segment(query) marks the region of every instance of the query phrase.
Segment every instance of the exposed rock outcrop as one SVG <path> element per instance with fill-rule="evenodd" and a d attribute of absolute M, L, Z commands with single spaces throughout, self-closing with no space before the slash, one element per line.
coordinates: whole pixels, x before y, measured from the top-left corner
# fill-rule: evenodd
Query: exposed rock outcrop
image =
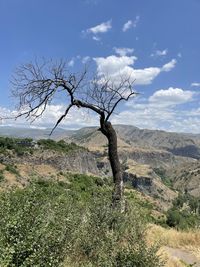
<path fill-rule="evenodd" d="M 173 199 L 177 197 L 177 193 L 176 192 L 172 190 L 164 184 L 163 183 L 161 179 L 153 170 L 149 165 L 142 165 L 130 160 L 128 162 L 128 167 L 124 172 L 124 180 L 125 182 L 129 182 L 135 189 L 158 200 L 160 205 L 161 209 L 167 209 L 171 206 L 172 202 Z"/>
<path fill-rule="evenodd" d="M 65 171 L 65 172 L 69 171 L 79 173 L 85 173 L 90 174 L 99 175 L 99 171 L 97 167 L 96 160 L 94 155 L 88 151 L 84 150 L 80 150 L 70 151 L 69 153 L 65 153 L 47 150 L 43 151 L 39 150 L 35 150 L 33 154 L 27 154 L 23 156 L 18 157 L 14 155 L 12 156 L 6 156 L 1 154 L 0 157 L 0 161 L 7 164 L 36 164 L 34 165 L 48 164 L 52 166 L 61 171 Z"/>

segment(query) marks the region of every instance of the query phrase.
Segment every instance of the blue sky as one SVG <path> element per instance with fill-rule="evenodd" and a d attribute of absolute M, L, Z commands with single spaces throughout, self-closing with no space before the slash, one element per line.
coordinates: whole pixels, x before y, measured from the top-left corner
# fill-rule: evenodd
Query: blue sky
<path fill-rule="evenodd" d="M 11 87 L 9 81 L 15 68 L 22 63 L 27 62 L 37 57 L 54 58 L 52 59 L 63 58 L 68 62 L 69 70 L 74 71 L 87 61 L 93 62 L 98 74 L 108 74 L 115 78 L 120 74 L 130 74 L 136 78 L 135 89 L 140 92 L 140 96 L 121 106 L 117 114 L 112 117 L 113 123 L 121 123 L 130 124 L 144 128 L 200 133 L 200 96 L 199 92 L 200 86 L 200 76 L 199 72 L 200 58 L 200 0 L 170 0 L 166 1 L 156 0 L 73 0 L 0 0 L 0 115 L 11 114 L 15 109 L 9 96 Z M 71 113 L 62 126 L 67 127 L 80 127 L 99 123 L 95 115 L 76 110 Z M 64 109 L 64 101 L 58 100 L 57 104 L 48 107 L 48 112 L 40 120 L 36 122 L 34 127 L 50 125 Z M 11 124 L 25 124 L 24 119 Z M 4 120 L 2 124 L 8 124 Z"/>

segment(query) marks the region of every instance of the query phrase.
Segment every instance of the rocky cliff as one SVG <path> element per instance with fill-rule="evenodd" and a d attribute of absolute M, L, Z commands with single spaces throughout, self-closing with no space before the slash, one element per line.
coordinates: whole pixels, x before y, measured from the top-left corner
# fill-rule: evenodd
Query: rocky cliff
<path fill-rule="evenodd" d="M 99 171 L 97 167 L 95 155 L 90 152 L 82 149 L 80 150 L 70 151 L 69 153 L 65 153 L 48 150 L 43 151 L 41 150 L 35 150 L 33 154 L 26 153 L 25 155 L 21 156 L 12 155 L 8 154 L 9 155 L 0 154 L 0 162 L 6 164 L 25 164 L 38 165 L 45 164 L 50 165 L 59 170 L 60 171 L 69 172 L 83 173 L 99 175 Z"/>

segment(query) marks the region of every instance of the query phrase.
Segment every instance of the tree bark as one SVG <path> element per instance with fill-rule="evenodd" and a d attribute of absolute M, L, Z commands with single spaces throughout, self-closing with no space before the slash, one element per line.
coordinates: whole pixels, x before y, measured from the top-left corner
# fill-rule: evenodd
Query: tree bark
<path fill-rule="evenodd" d="M 107 137 L 108 141 L 108 154 L 113 176 L 114 188 L 113 192 L 112 203 L 114 208 L 118 208 L 123 212 L 125 208 L 124 201 L 124 190 L 123 179 L 121 170 L 121 166 L 118 155 L 117 139 L 117 135 L 115 130 L 112 125 L 109 121 L 104 121 L 102 118 L 101 123 L 101 127 L 100 129 L 103 134 Z"/>

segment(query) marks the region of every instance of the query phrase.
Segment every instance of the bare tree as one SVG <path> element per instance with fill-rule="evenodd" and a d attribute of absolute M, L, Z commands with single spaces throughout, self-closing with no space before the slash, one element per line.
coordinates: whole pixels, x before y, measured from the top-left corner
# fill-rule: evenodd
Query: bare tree
<path fill-rule="evenodd" d="M 54 130 L 68 114 L 73 107 L 84 108 L 92 111 L 99 115 L 100 130 L 104 136 L 105 135 L 108 141 L 108 154 L 113 176 L 114 187 L 113 194 L 113 207 L 120 206 L 122 208 L 124 202 L 123 193 L 123 181 L 118 154 L 117 143 L 117 136 L 114 128 L 109 120 L 117 107 L 122 101 L 128 101 L 135 93 L 132 88 L 132 83 L 129 78 L 118 77 L 118 81 L 105 77 L 105 76 L 89 78 L 88 73 L 85 69 L 81 74 L 72 74 L 68 73 L 66 63 L 62 61 L 56 63 L 44 61 L 40 64 L 36 62 L 22 65 L 17 69 L 12 82 L 13 86 L 12 95 L 17 99 L 19 112 L 17 117 L 25 116 L 29 120 L 33 121 L 42 116 L 48 106 L 54 99 L 57 94 L 61 94 L 62 98 L 66 96 L 66 107 L 65 111 L 55 124 L 51 134 Z"/>

